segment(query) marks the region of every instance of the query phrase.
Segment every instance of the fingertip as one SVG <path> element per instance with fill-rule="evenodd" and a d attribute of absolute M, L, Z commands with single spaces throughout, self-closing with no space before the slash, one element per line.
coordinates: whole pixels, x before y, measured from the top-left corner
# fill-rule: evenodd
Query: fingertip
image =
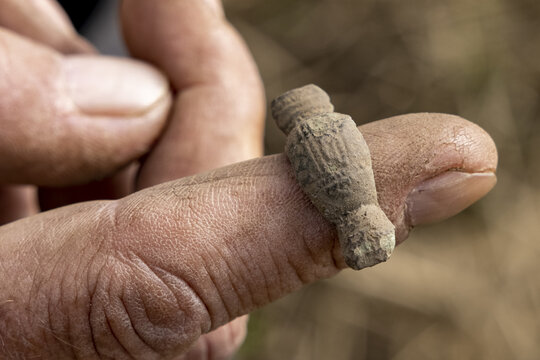
<path fill-rule="evenodd" d="M 405 241 L 412 226 L 443 220 L 458 213 L 485 195 L 492 189 L 496 181 L 495 173 L 498 159 L 495 143 L 486 131 L 477 125 L 458 116 L 438 113 L 420 113 L 393 117 L 364 125 L 360 128 L 371 150 L 379 200 L 384 211 L 396 226 L 397 243 Z M 485 174 L 477 176 L 469 176 L 472 174 Z M 432 201 L 427 200 L 431 195 Z M 433 192 L 423 191 L 429 189 Z"/>

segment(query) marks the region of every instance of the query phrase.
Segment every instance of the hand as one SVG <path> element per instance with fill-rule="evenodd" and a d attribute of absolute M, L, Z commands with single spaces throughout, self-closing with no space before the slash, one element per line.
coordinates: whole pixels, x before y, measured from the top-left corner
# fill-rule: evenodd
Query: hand
<path fill-rule="evenodd" d="M 344 266 L 332 227 L 313 209 L 296 184 L 286 160 L 280 155 L 240 163 L 205 174 L 178 180 L 144 190 L 116 201 L 98 201 L 69 206 L 18 221 L 0 228 L 0 294 L 0 354 L 5 357 L 82 358 L 102 357 L 169 358 L 221 358 L 230 355 L 242 340 L 245 329 L 241 316 L 310 282 L 333 275 Z M 227 50 L 241 45 L 232 31 L 219 17 L 218 7 L 205 7 L 211 2 L 175 1 L 153 2 L 124 1 L 123 13 L 128 41 L 135 53 L 161 66 L 178 92 L 170 124 L 140 170 L 139 187 L 218 165 L 207 160 L 222 149 L 223 163 L 255 155 L 257 126 L 244 133 L 262 114 L 259 91 L 254 98 L 241 81 L 225 94 L 234 69 L 241 73 L 250 63 L 247 57 L 229 59 Z M 481 129 L 457 117 L 438 115 L 414 115 L 380 121 L 361 128 L 371 148 L 381 204 L 398 229 L 398 240 L 403 242 L 411 226 L 453 215 L 485 194 L 493 186 L 497 155 L 492 141 Z M 83 180 L 65 178 L 84 169 L 90 178 L 100 173 L 66 150 L 77 149 L 76 143 L 64 150 L 58 142 L 42 145 L 58 159 L 48 165 L 73 162 L 73 168 L 52 176 L 42 167 L 42 176 L 32 167 L 48 159 L 47 155 L 23 165 L 14 161 L 10 152 L 0 152 L 5 164 L 1 174 L 11 174 L 14 169 L 28 169 L 29 174 L 2 182 L 30 182 L 42 185 L 58 185 Z M 217 51 L 206 66 L 192 68 L 184 63 L 183 58 L 199 45 L 198 51 Z M 106 164 L 118 149 L 101 156 L 105 141 L 87 158 L 99 157 Z M 128 145 L 139 150 L 139 144 L 149 141 L 148 130 Z M 181 136 L 189 150 L 179 154 L 176 147 Z M 169 43 L 177 30 L 187 40 Z M 241 149 L 252 149 L 236 152 L 234 143 L 248 137 Z M 215 139 L 215 131 L 221 134 L 227 130 L 239 133 Z M 198 38 L 190 44 L 190 36 L 212 34 L 209 40 Z M 204 121 L 220 113 L 218 126 Z M 140 155 L 131 154 L 118 163 L 126 164 Z M 193 149 L 199 160 L 177 162 L 188 158 Z M 197 141 L 215 144 L 212 153 Z M 259 86 L 256 79 L 247 82 L 253 90 Z M 7 110 L 0 115 L 3 123 L 9 118 Z M 43 104 L 59 104 L 52 96 Z M 199 133 L 189 127 L 208 127 Z M 154 25 L 140 19 L 157 19 Z M 51 116 L 47 121 L 56 122 L 59 116 Z M 0 101 L 1 110 L 11 108 Z M 40 151 L 27 156 L 31 161 Z M 101 174 L 112 173 L 112 166 Z M 33 118 L 22 114 L 19 119 Z M 197 140 L 192 144 L 189 133 Z"/>

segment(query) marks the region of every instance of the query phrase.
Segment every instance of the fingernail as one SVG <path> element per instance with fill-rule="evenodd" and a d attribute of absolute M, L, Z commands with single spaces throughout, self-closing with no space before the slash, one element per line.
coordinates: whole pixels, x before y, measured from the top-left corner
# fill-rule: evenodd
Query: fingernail
<path fill-rule="evenodd" d="M 455 215 L 471 205 L 484 196 L 496 185 L 496 175 L 493 173 L 467 173 L 456 171 L 450 171 L 436 177 L 423 182 L 420 184 L 410 193 L 406 202 L 409 219 L 412 225 L 421 225 L 440 221 Z"/>
<path fill-rule="evenodd" d="M 128 116 L 138 115 L 147 111 L 162 98 L 166 96 L 168 89 L 168 83 L 166 79 L 161 73 L 150 66 L 138 61 L 108 57 L 86 55 L 65 57 L 66 84 L 69 95 L 81 111 L 89 115 Z"/>

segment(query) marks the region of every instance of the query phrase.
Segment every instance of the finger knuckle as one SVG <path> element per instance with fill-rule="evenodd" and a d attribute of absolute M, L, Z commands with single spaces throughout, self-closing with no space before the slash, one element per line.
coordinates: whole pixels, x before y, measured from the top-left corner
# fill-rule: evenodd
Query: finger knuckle
<path fill-rule="evenodd" d="M 190 286 L 181 278 L 157 266 L 149 264 L 134 253 L 116 254 L 102 271 L 98 281 L 92 292 L 89 319 L 93 343 L 100 355 L 116 357 L 123 356 L 148 359 L 167 357 L 182 353 L 199 337 L 203 330 L 205 307 Z"/>

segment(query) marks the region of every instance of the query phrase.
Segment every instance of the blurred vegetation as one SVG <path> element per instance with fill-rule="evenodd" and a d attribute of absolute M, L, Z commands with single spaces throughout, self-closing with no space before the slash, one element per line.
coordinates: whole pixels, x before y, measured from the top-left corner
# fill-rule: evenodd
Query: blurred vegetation
<path fill-rule="evenodd" d="M 540 359 L 540 162 L 538 156 L 540 152 L 540 2 L 533 0 L 464 0 L 442 1 L 418 0 L 227 0 L 227 14 L 246 39 L 262 72 L 269 100 L 287 89 L 308 83 L 316 83 L 328 91 L 340 112 L 349 113 L 360 123 L 411 112 L 442 112 L 460 115 L 480 125 L 492 135 L 498 147 L 500 159 L 497 188 L 483 200 L 462 214 L 442 224 L 415 230 L 408 241 L 398 249 L 389 263 L 356 274 L 347 270 L 336 278 L 313 285 L 252 315 L 249 338 L 236 360 L 313 359 L 465 359 Z M 268 153 L 282 152 L 284 138 L 270 120 L 267 125 L 266 148 Z"/>

